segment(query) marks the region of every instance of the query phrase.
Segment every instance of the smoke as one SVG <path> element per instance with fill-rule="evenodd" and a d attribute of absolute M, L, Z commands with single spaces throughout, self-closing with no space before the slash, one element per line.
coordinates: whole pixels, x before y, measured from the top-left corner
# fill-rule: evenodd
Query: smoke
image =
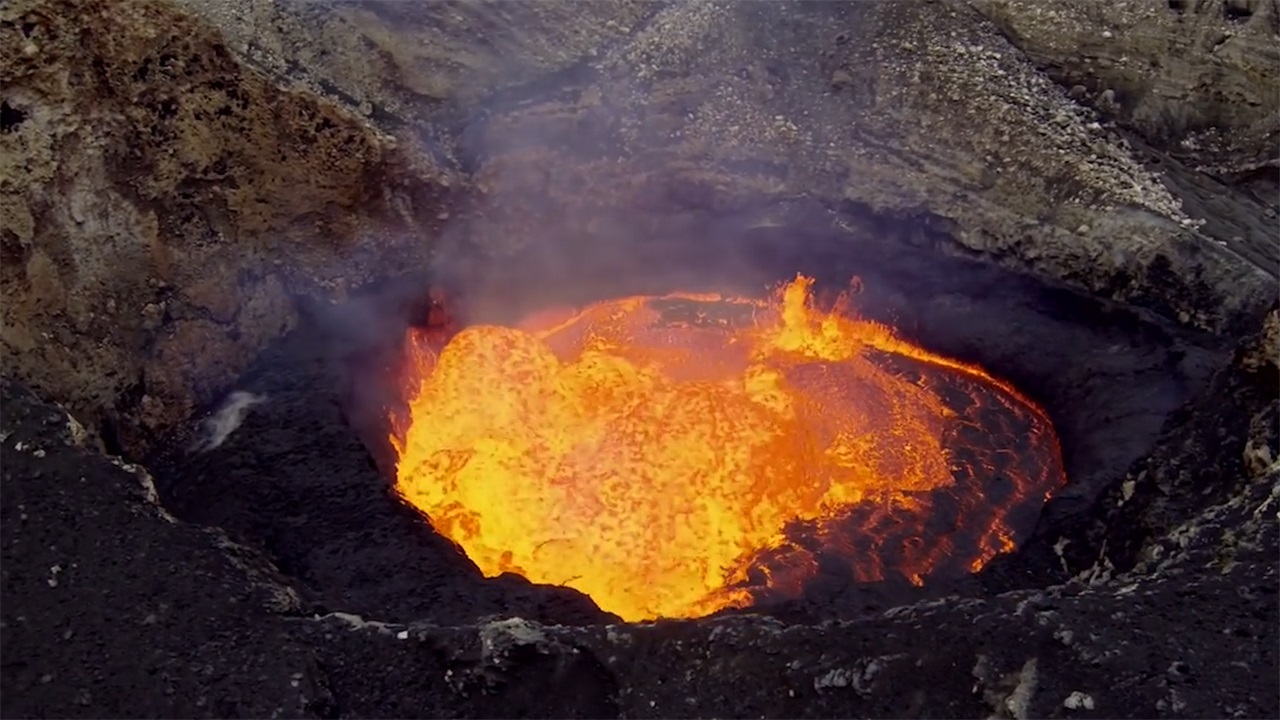
<path fill-rule="evenodd" d="M 539 13 L 566 11 L 555 24 L 530 16 L 520 29 L 522 52 L 504 53 L 495 45 L 470 79 L 482 85 L 496 75 L 527 79 L 517 87 L 498 90 L 468 111 L 456 132 L 455 157 L 477 190 L 452 209 L 431 265 L 432 276 L 456 287 L 457 311 L 464 321 L 510 323 L 529 312 L 550 306 L 579 305 L 612 297 L 682 290 L 757 294 L 797 269 L 768 268 L 741 240 L 750 228 L 776 224 L 773 189 L 734 187 L 734 178 L 760 168 L 727 166 L 710 145 L 723 127 L 756 122 L 765 108 L 749 106 L 763 79 L 741 77 L 728 69 L 754 56 L 749 47 L 767 34 L 768 19 L 743 8 L 706 2 L 658 4 L 552 2 L 540 5 Z M 559 35 L 591 38 L 586 45 L 569 48 L 579 59 L 551 72 L 537 48 Z M 514 3 L 476 3 L 459 10 L 492 26 L 513 22 Z M 761 135 L 740 150 L 722 154 L 770 155 L 779 149 L 777 139 Z M 747 45 L 714 41 L 727 32 Z M 698 49 L 723 45 L 714 58 Z M 410 12 L 432 14 L 432 5 L 421 5 Z"/>
<path fill-rule="evenodd" d="M 387 102 L 421 121 L 412 133 L 433 139 L 422 160 L 463 178 L 437 208 L 411 202 L 413 213 L 433 221 L 434 237 L 408 240 L 432 247 L 426 266 L 403 274 L 418 292 L 443 287 L 459 321 L 510 323 L 547 306 L 579 305 L 616 296 L 687 291 L 756 294 L 804 269 L 780 260 L 775 247 L 801 240 L 787 237 L 798 214 L 831 228 L 831 214 L 816 203 L 800 200 L 787 189 L 806 185 L 791 169 L 808 165 L 809 142 L 796 124 L 819 122 L 818 109 L 840 128 L 848 125 L 850 104 L 861 102 L 846 88 L 832 100 L 823 57 L 832 43 L 850 44 L 848 29 L 860 27 L 854 10 L 799 3 L 590 3 L 550 0 L 536 4 L 494 2 L 334 5 L 328 12 L 356 19 L 354 25 L 389 52 L 394 71 L 382 86 L 361 88 L 360 97 L 387 94 Z M 364 303 L 334 313 L 344 341 L 418 322 L 411 303 Z M 378 260 L 387 275 L 404 272 L 394 263 L 423 263 L 416 251 Z M 415 76 L 441 93 L 405 93 Z"/>
<path fill-rule="evenodd" d="M 234 391 L 228 395 L 215 412 L 205 419 L 201 424 L 199 434 L 190 447 L 191 453 L 201 453 L 220 447 L 232 433 L 241 426 L 252 407 L 267 400 L 267 395 L 259 395 L 244 391 Z"/>
<path fill-rule="evenodd" d="M 813 33 L 803 27 L 777 31 L 776 14 L 819 13 L 806 26 L 833 27 L 824 10 L 778 10 L 717 3 L 586 3 L 552 0 L 545 3 L 375 3 L 360 10 L 397 30 L 379 41 L 406 42 L 447 30 L 458 35 L 440 39 L 440 57 L 465 50 L 469 61 L 434 68 L 455 96 L 421 103 L 419 116 L 439 118 L 429 133 L 442 140 L 425 160 L 466 178 L 445 197 L 446 208 L 411 202 L 413 214 L 441 223 L 434 237 L 402 239 L 408 248 L 432 247 L 429 260 L 416 250 L 377 259 L 385 279 L 338 305 L 299 299 L 303 317 L 321 329 L 331 355 L 341 366 L 349 413 L 386 416 L 401 394 L 390 378 L 408 329 L 433 324 L 429 290 L 443 293 L 443 305 L 458 324 L 513 323 L 541 309 L 587 304 L 612 297 L 685 291 L 757 295 L 802 271 L 823 278 L 821 259 L 797 254 L 816 233 L 832 236 L 831 215 L 820 204 L 790 196 L 780 201 L 798 145 L 775 118 L 796 108 L 775 90 L 795 84 L 777 71 L 796 53 L 812 55 Z M 436 59 L 412 56 L 416 72 L 431 70 Z M 812 97 L 821 97 L 827 83 L 820 78 Z M 722 152 L 713 145 L 722 139 L 731 147 Z"/>

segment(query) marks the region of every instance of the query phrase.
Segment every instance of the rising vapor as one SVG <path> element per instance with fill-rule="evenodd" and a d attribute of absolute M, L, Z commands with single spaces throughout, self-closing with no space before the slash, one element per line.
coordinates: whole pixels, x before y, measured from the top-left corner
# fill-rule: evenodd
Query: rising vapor
<path fill-rule="evenodd" d="M 234 391 L 228 396 L 214 413 L 201 422 L 199 435 L 190 448 L 190 452 L 199 453 L 217 448 L 242 424 L 249 411 L 254 406 L 267 400 L 267 395 L 259 395 L 244 391 Z"/>

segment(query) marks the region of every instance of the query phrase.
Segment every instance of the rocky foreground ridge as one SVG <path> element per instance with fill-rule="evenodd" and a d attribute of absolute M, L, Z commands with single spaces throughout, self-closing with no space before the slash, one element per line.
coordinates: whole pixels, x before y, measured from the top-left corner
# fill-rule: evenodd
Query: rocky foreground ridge
<path fill-rule="evenodd" d="M 1277 713 L 1277 515 L 1280 511 L 1280 465 L 1275 460 L 1277 376 L 1276 314 L 1271 314 L 1266 336 L 1255 337 L 1214 380 L 1214 396 L 1253 406 L 1243 473 L 1228 478 L 1210 469 L 1186 474 L 1205 450 L 1191 440 L 1211 417 L 1205 412 L 1169 428 L 1159 450 L 1122 493 L 1147 511 L 1153 496 L 1202 507 L 1175 527 L 1155 528 L 1132 554 L 1138 564 L 1123 572 L 1105 555 L 1067 584 L 984 597 L 955 597 L 892 609 L 855 620 L 796 625 L 754 615 L 638 625 L 550 626 L 506 615 L 469 625 L 403 624 L 318 608 L 304 589 L 254 550 L 234 543 L 220 530 L 181 523 L 160 506 L 148 471 L 101 454 L 67 412 L 6 380 L 0 442 L 4 442 L 2 540 L 4 593 L 4 712 L 5 716 L 378 717 L 1269 717 Z M 1218 418 L 1221 434 L 1241 432 L 1239 415 Z"/>

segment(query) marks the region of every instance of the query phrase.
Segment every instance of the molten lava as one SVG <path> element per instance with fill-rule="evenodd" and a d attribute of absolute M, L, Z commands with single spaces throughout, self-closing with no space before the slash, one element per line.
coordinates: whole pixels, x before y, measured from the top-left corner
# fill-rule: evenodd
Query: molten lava
<path fill-rule="evenodd" d="M 897 337 L 888 327 L 854 317 L 845 296 L 828 312 L 813 306 L 810 279 L 799 277 L 766 301 L 691 295 L 630 298 L 600 303 L 579 312 L 537 315 L 518 327 L 472 326 L 455 334 L 438 354 L 422 336 L 410 335 L 406 423 L 392 440 L 398 452 L 397 488 L 441 534 L 456 542 L 487 576 L 515 572 L 535 582 L 574 587 L 626 620 L 697 616 L 748 603 L 768 591 L 795 595 L 821 560 L 845 563 L 857 580 L 874 581 L 896 572 L 917 584 L 933 573 L 974 571 L 1016 541 L 1010 512 L 1029 503 L 1036 509 L 1064 480 L 1056 437 L 1044 413 L 1008 385 L 975 367 L 932 354 Z"/>

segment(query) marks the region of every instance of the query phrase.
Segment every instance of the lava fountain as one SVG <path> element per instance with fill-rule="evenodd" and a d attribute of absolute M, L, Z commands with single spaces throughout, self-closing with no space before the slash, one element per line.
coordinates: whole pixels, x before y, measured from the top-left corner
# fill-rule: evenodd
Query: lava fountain
<path fill-rule="evenodd" d="M 1032 507 L 1032 523 L 1047 495 L 1065 482 L 1057 438 L 1045 413 L 1011 386 L 975 366 L 933 354 L 898 337 L 890 327 L 858 318 L 847 293 L 823 310 L 815 305 L 810 278 L 798 277 L 765 300 L 687 294 L 614 300 L 563 313 L 540 313 L 515 327 L 471 326 L 442 342 L 411 331 L 404 374 L 408 410 L 392 440 L 398 455 L 396 488 L 440 533 L 457 543 L 488 577 L 515 572 L 534 582 L 575 587 L 624 620 L 701 616 L 724 608 L 751 604 L 761 591 L 796 595 L 821 560 L 844 562 L 859 581 L 881 580 L 896 572 L 917 585 L 936 573 L 975 571 L 1029 530 L 1013 520 L 1018 508 Z"/>

